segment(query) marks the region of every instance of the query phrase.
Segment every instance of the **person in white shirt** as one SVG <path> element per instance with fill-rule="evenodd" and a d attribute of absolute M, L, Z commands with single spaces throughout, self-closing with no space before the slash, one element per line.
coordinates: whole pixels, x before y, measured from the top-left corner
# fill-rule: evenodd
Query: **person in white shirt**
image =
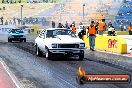
<path fill-rule="evenodd" d="M 108 36 L 115 36 L 115 30 L 113 26 L 111 25 L 113 24 L 110 24 L 108 30 Z"/>

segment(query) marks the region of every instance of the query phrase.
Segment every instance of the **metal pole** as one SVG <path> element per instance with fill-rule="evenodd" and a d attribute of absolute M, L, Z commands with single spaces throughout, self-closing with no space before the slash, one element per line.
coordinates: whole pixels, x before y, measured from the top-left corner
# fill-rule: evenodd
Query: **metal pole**
<path fill-rule="evenodd" d="M 83 21 L 84 19 L 84 14 L 85 16 L 84 10 L 85 4 L 83 4 Z"/>
<path fill-rule="evenodd" d="M 23 5 L 21 5 L 21 27 L 22 25 L 22 19 L 23 21 L 22 15 L 22 11 Z"/>

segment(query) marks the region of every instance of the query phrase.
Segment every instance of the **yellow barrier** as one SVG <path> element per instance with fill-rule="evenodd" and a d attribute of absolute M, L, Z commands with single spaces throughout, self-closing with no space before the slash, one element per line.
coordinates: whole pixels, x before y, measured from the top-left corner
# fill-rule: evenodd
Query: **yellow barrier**
<path fill-rule="evenodd" d="M 115 53 L 126 54 L 127 52 L 127 45 L 125 39 L 121 38 L 117 36 L 103 36 L 97 35 L 96 39 L 95 40 L 95 49 L 106 51 L 114 52 Z M 85 36 L 84 34 L 83 39 L 87 48 L 89 47 L 89 38 L 87 38 L 86 34 Z"/>

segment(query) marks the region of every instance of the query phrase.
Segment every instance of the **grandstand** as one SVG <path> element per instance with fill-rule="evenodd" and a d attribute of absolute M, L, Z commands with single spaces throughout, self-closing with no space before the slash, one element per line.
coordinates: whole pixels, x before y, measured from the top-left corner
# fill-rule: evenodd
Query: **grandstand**
<path fill-rule="evenodd" d="M 127 1 L 123 3 L 122 4 L 119 9 L 117 16 L 114 18 L 116 19 L 115 26 L 117 28 L 121 28 L 121 26 L 126 26 L 127 28 L 130 24 L 131 22 L 132 24 L 132 1 L 130 0 L 129 1 L 125 0 Z"/>
<path fill-rule="evenodd" d="M 57 18 L 53 20 L 59 19 L 59 22 L 65 23 L 65 21 L 68 21 L 70 23 L 74 21 L 78 24 L 78 22 L 79 24 L 82 20 L 84 24 L 90 24 L 88 23 L 92 20 L 99 21 L 104 18 L 108 19 L 105 17 L 108 16 L 111 5 L 112 7 L 113 2 L 113 0 L 71 0 L 73 1 L 67 2 L 66 2 L 60 6 L 60 10 L 56 11 L 55 15 L 54 13 L 54 18 Z M 83 19 L 83 4 L 85 4 L 84 9 L 84 13 L 85 19 Z M 118 2 L 115 0 L 114 1 L 116 1 L 115 3 L 120 3 Z M 117 12 L 116 10 L 115 14 Z M 115 6 L 118 4 L 114 5 Z"/>

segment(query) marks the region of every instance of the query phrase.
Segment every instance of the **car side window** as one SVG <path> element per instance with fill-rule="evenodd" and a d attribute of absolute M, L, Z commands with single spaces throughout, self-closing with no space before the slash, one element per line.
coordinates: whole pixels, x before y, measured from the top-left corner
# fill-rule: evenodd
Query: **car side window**
<path fill-rule="evenodd" d="M 52 39 L 55 35 L 56 37 L 56 32 L 53 30 L 48 30 L 46 34 L 46 37 L 49 38 L 51 37 Z"/>

